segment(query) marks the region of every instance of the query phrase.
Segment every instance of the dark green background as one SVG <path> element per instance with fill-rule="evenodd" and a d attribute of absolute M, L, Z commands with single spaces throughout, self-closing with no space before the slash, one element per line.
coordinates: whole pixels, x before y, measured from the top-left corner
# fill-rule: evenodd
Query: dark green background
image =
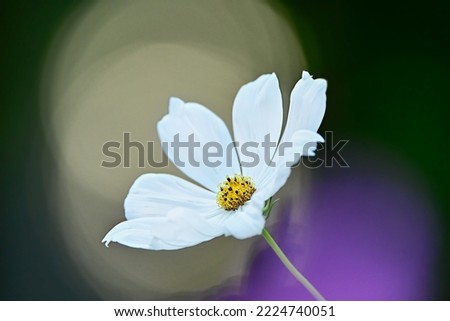
<path fill-rule="evenodd" d="M 287 1 L 272 1 L 272 5 L 290 20 L 303 43 L 310 70 L 315 74 L 324 76 L 329 82 L 327 114 L 323 128 L 331 128 L 346 137 L 355 137 L 361 142 L 368 142 L 384 147 L 409 160 L 424 177 L 438 212 L 442 233 L 435 299 L 450 299 L 450 213 L 448 152 L 450 92 L 449 71 L 450 7 L 447 1 L 431 0 L 426 2 L 362 1 Z M 51 166 L 53 162 L 44 143 L 43 131 L 39 121 L 39 82 L 42 64 L 47 49 L 58 27 L 79 4 L 76 0 L 4 3 L 0 11 L 1 35 L 0 65 L 2 121 L 1 129 L 2 149 L 2 197 L 6 206 L 2 208 L 0 239 L 1 262 L 0 271 L 0 299 L 42 300 L 53 299 L 97 299 L 95 295 L 72 267 L 70 256 L 60 250 L 57 239 L 47 230 L 49 205 L 43 195 L 48 182 L 41 169 L 42 160 Z"/>

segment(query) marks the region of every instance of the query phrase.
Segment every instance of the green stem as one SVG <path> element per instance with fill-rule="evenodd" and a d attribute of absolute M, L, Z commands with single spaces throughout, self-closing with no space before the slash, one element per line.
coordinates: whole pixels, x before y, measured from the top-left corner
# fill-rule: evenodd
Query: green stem
<path fill-rule="evenodd" d="M 266 229 L 264 227 L 262 235 L 286 267 L 292 274 L 311 294 L 316 300 L 321 301 L 325 301 L 325 299 L 311 283 L 298 271 L 286 256 Z"/>

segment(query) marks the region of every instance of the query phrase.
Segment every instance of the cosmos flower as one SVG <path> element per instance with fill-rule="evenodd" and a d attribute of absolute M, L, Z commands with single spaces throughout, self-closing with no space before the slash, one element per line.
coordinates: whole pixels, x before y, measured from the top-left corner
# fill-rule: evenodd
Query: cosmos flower
<path fill-rule="evenodd" d="M 263 75 L 240 88 L 234 101 L 232 115 L 234 135 L 234 142 L 223 120 L 205 107 L 197 103 L 185 102 L 178 98 L 170 98 L 169 113 L 161 119 L 157 126 L 160 139 L 168 157 L 180 170 L 199 185 L 175 176 L 166 174 L 144 174 L 135 181 L 126 197 L 124 205 L 126 220 L 109 231 L 102 241 L 107 245 L 111 242 L 117 242 L 130 247 L 152 250 L 174 250 L 196 245 L 223 235 L 243 239 L 262 234 L 265 224 L 264 210 L 268 200 L 284 185 L 291 171 L 290 165 L 296 163 L 302 155 L 313 155 L 317 142 L 324 142 L 317 132 L 325 112 L 327 82 L 322 79 L 315 79 L 308 72 L 304 72 L 291 93 L 288 119 L 282 136 L 283 110 L 281 93 L 275 73 Z M 194 142 L 196 148 L 177 148 L 173 142 Z M 216 150 L 214 162 L 205 161 L 206 152 L 211 152 L 210 147 Z"/>

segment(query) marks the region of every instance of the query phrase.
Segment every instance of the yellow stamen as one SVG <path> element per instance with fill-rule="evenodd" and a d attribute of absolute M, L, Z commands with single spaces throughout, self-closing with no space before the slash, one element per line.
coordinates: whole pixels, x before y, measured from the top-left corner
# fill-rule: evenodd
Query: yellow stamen
<path fill-rule="evenodd" d="M 233 175 L 235 176 L 229 177 L 227 176 L 226 180 L 220 185 L 216 200 L 218 205 L 228 211 L 235 211 L 242 205 L 250 199 L 252 195 L 256 190 L 253 182 L 251 178 L 237 174 Z"/>

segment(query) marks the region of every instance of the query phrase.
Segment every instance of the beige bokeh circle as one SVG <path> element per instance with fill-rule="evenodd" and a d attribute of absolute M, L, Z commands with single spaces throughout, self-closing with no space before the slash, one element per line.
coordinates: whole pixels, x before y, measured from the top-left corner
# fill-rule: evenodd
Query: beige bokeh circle
<path fill-rule="evenodd" d="M 199 102 L 209 107 L 230 125 L 232 101 L 239 87 L 263 73 L 275 71 L 280 79 L 285 102 L 305 63 L 299 43 L 286 21 L 263 1 L 136 1 L 104 2 L 85 5 L 67 21 L 56 38 L 48 56 L 43 82 L 43 122 L 50 145 L 59 166 L 51 171 L 51 190 L 49 196 L 54 207 L 55 224 L 63 239 L 63 245 L 70 254 L 78 269 L 96 292 L 104 299 L 136 299 L 201 298 L 224 286 L 238 286 L 246 268 L 255 239 L 241 241 L 224 237 L 188 249 L 158 252 L 133 249 L 114 244 L 106 249 L 100 241 L 110 228 L 124 219 L 122 203 L 130 186 L 139 175 L 149 172 L 166 172 L 183 176 L 172 164 L 168 168 L 138 167 L 137 154 L 132 154 L 131 167 L 106 168 L 101 166 L 102 161 L 109 159 L 102 153 L 102 145 L 109 141 L 123 142 L 123 133 L 130 133 L 132 141 L 154 142 L 155 159 L 161 159 L 161 150 L 156 132 L 156 122 L 166 113 L 169 96 L 177 96 L 187 101 Z"/>

